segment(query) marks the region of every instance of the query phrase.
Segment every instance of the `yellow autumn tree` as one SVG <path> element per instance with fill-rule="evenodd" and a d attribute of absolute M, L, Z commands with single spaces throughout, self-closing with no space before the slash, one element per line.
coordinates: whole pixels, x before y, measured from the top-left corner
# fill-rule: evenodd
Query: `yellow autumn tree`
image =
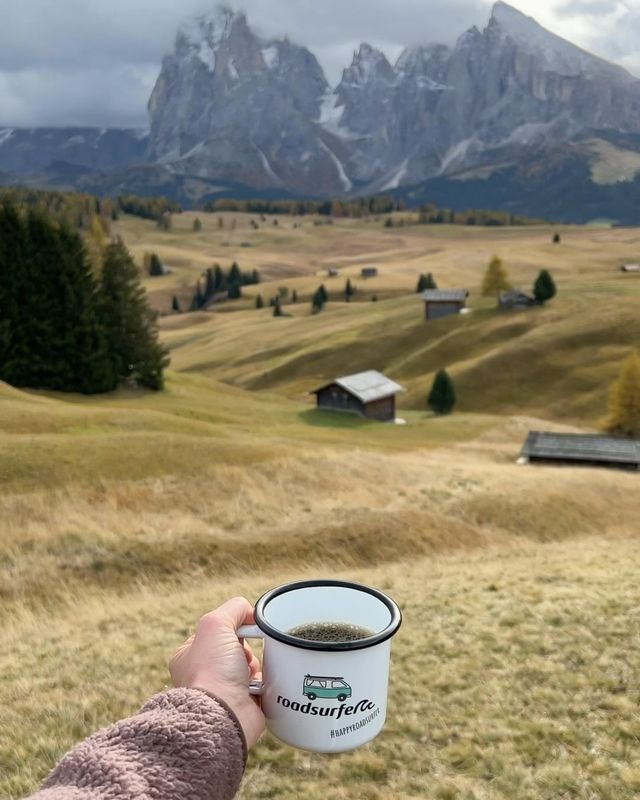
<path fill-rule="evenodd" d="M 482 296 L 497 296 L 500 292 L 505 291 L 511 288 L 506 269 L 503 262 L 498 256 L 494 256 L 488 264 L 482 283 Z"/>
<path fill-rule="evenodd" d="M 611 389 L 609 408 L 610 414 L 607 423 L 607 430 L 612 433 L 632 437 L 640 437 L 640 357 L 634 353 L 623 363 L 619 378 L 613 385 Z"/>

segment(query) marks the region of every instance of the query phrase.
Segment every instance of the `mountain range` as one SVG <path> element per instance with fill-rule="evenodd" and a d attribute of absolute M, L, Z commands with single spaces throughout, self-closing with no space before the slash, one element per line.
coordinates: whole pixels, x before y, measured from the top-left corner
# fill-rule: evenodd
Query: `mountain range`
<path fill-rule="evenodd" d="M 149 130 L 45 129 L 21 130 L 0 127 L 0 182 L 75 188 L 100 193 L 132 192 L 170 195 L 189 205 L 218 196 L 317 197 L 386 193 L 406 200 L 411 206 L 427 201 L 456 208 L 489 207 L 570 222 L 584 222 L 601 216 L 623 223 L 640 222 L 640 81 L 620 67 L 607 62 L 558 37 L 504 2 L 497 2 L 485 29 L 468 29 L 452 47 L 433 43 L 407 48 L 393 65 L 381 51 L 362 43 L 337 87 L 331 88 L 318 61 L 308 49 L 283 39 L 264 40 L 252 30 L 245 15 L 223 7 L 187 22 L 179 29 L 173 51 L 166 55 L 149 103 Z"/>

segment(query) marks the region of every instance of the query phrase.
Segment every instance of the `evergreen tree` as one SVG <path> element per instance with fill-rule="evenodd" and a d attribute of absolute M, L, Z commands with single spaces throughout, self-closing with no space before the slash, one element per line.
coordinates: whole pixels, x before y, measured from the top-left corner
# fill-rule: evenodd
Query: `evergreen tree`
<path fill-rule="evenodd" d="M 608 432 L 618 435 L 640 438 L 640 357 L 634 353 L 624 362 L 618 379 L 613 385 L 611 389 L 609 407 L 610 414 L 607 423 Z"/>
<path fill-rule="evenodd" d="M 205 306 L 206 300 L 200 282 L 198 282 L 191 302 L 190 311 L 192 312 L 200 310 Z"/>
<path fill-rule="evenodd" d="M 249 282 L 254 285 L 260 284 L 261 280 L 260 274 L 258 270 L 254 269 L 251 274 L 251 278 Z"/>
<path fill-rule="evenodd" d="M 327 303 L 329 299 L 328 293 L 323 283 L 319 288 L 318 291 L 321 297 L 322 297 L 323 305 Z"/>
<path fill-rule="evenodd" d="M 453 381 L 445 370 L 441 370 L 436 374 L 431 391 L 428 398 L 428 405 L 436 414 L 443 415 L 449 414 L 453 409 L 456 403 L 456 396 Z"/>
<path fill-rule="evenodd" d="M 181 309 L 179 301 L 176 295 L 173 295 L 172 302 L 172 311 L 175 313 L 181 313 Z"/>
<path fill-rule="evenodd" d="M 556 244 L 560 244 L 561 242 L 561 236 L 559 233 L 555 233 L 553 239 L 553 243 Z"/>
<path fill-rule="evenodd" d="M 323 310 L 326 301 L 325 298 L 325 292 L 322 291 L 323 287 L 319 287 L 313 295 L 312 298 L 312 313 L 318 313 Z"/>
<path fill-rule="evenodd" d="M 539 304 L 543 304 L 555 297 L 557 293 L 557 289 L 554 281 L 550 273 L 546 270 L 541 270 L 534 284 L 533 290 L 535 298 Z"/>
<path fill-rule="evenodd" d="M 482 284 L 482 292 L 483 296 L 497 296 L 503 291 L 507 290 L 511 287 L 506 270 L 502 261 L 499 257 L 494 256 L 488 264 Z"/>
<path fill-rule="evenodd" d="M 220 265 L 216 263 L 213 268 L 214 274 L 214 282 L 215 292 L 221 292 L 225 290 L 226 286 L 226 278 L 223 271 L 220 266 Z"/>
<path fill-rule="evenodd" d="M 78 392 L 89 394 L 108 391 L 116 387 L 117 377 L 105 334 L 97 290 L 85 244 L 78 234 L 58 225 L 39 212 L 32 210 L 24 217 L 11 204 L 0 205 L 0 379 L 16 386 Z"/>
<path fill-rule="evenodd" d="M 352 284 L 350 279 L 347 279 L 345 290 L 345 296 L 346 302 L 350 302 L 352 297 L 355 293 L 355 290 Z"/>
<path fill-rule="evenodd" d="M 292 298 L 291 296 L 292 303 L 297 303 L 298 301 L 298 295 L 296 290 L 294 289 L 292 293 Z"/>
<path fill-rule="evenodd" d="M 227 279 L 228 288 L 227 290 L 229 299 L 238 299 L 242 297 L 242 293 L 241 289 L 242 283 L 242 273 L 236 261 L 232 263 Z"/>
<path fill-rule="evenodd" d="M 261 294 L 257 294 L 255 304 L 256 309 L 262 309 L 264 306 L 264 302 L 263 298 Z"/>
<path fill-rule="evenodd" d="M 169 362 L 168 352 L 159 342 L 156 320 L 158 315 L 150 308 L 145 291 L 140 283 L 138 269 L 121 239 L 106 247 L 103 263 L 101 287 L 106 331 L 108 340 L 115 358 L 118 377 L 123 380 L 133 381 L 138 385 L 155 390 L 161 390 L 164 385 L 163 373 Z"/>
<path fill-rule="evenodd" d="M 193 222 L 193 232 L 196 233 L 200 233 L 202 230 L 202 224 L 201 220 L 197 217 L 196 217 Z"/>
<path fill-rule="evenodd" d="M 281 300 L 280 297 L 276 297 L 274 306 L 273 315 L 275 317 L 280 317 L 284 316 L 281 304 Z"/>
<path fill-rule="evenodd" d="M 165 273 L 164 268 L 160 259 L 155 253 L 151 253 L 149 257 L 149 265 L 148 269 L 150 277 L 156 277 L 163 276 Z"/>
<path fill-rule="evenodd" d="M 424 274 L 420 274 L 417 284 L 416 293 L 423 293 L 427 288 L 427 276 Z"/>
<path fill-rule="evenodd" d="M 426 277 L 426 285 L 425 290 L 437 290 L 438 288 L 437 284 L 431 272 L 429 272 Z"/>
<path fill-rule="evenodd" d="M 216 277 L 213 269 L 209 267 L 206 271 L 205 276 L 204 301 L 206 303 L 210 301 L 215 297 L 216 291 Z"/>

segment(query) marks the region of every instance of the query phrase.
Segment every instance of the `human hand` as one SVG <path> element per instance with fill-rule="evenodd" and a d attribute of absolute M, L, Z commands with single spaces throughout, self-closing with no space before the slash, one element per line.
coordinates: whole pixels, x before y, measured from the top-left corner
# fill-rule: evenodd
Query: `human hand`
<path fill-rule="evenodd" d="M 254 746 L 265 728 L 265 718 L 259 706 L 259 699 L 248 694 L 250 681 L 260 676 L 260 663 L 247 643 L 239 640 L 236 632 L 242 625 L 253 624 L 253 608 L 245 598 L 238 597 L 228 601 L 217 609 L 202 617 L 193 636 L 177 651 L 170 663 L 170 671 L 175 687 L 201 688 L 226 702 L 236 715 L 245 733 L 248 747 Z"/>

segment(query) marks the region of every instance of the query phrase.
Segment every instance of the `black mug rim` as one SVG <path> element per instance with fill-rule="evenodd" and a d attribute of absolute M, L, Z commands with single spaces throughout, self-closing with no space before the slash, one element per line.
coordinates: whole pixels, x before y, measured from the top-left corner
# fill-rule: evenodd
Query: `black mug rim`
<path fill-rule="evenodd" d="M 309 580 L 284 584 L 269 591 L 260 597 L 255 606 L 254 615 L 256 624 L 264 634 L 271 638 L 291 646 L 307 650 L 334 652 L 354 651 L 370 648 L 388 640 L 396 634 L 402 623 L 402 614 L 396 603 L 389 597 L 381 591 L 365 585 L 347 581 L 329 580 Z M 345 642 L 316 642 L 298 638 L 276 628 L 268 622 L 265 616 L 266 609 L 270 602 L 281 595 L 301 589 L 319 587 L 324 587 L 346 588 L 363 592 L 373 596 L 386 606 L 392 616 L 388 625 L 381 631 L 367 638 Z"/>

